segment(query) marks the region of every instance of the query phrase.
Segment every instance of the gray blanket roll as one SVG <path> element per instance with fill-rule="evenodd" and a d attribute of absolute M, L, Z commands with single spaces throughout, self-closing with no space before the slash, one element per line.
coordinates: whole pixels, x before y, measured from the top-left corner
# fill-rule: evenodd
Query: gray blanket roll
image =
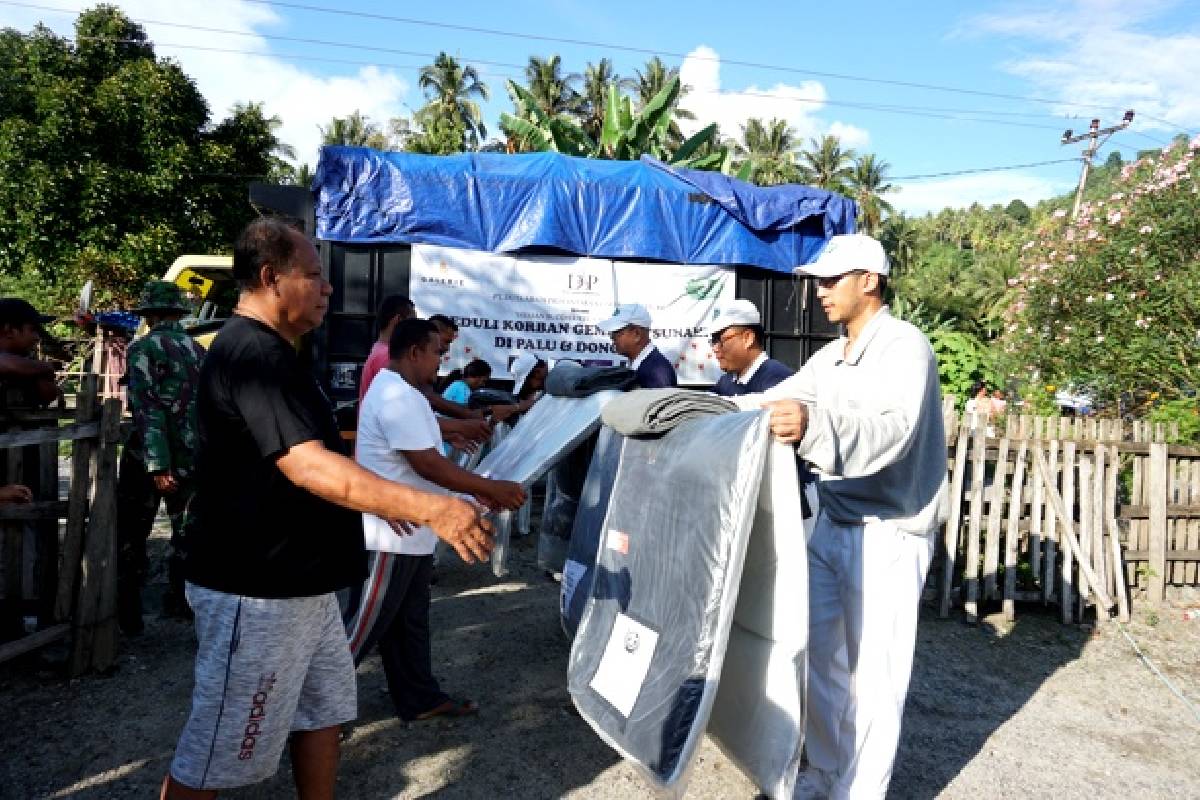
<path fill-rule="evenodd" d="M 614 398 L 605 408 L 602 415 L 602 421 L 624 436 L 659 435 L 672 429 L 681 423 L 694 418 L 737 411 L 738 407 L 732 401 L 709 392 L 669 388 L 637 390 Z"/>
<path fill-rule="evenodd" d="M 623 391 L 630 389 L 636 384 L 636 373 L 624 366 L 606 367 L 585 367 L 570 361 L 565 361 L 555 366 L 546 378 L 545 389 L 550 396 L 571 397 L 585 397 L 604 390 L 613 389 Z"/>

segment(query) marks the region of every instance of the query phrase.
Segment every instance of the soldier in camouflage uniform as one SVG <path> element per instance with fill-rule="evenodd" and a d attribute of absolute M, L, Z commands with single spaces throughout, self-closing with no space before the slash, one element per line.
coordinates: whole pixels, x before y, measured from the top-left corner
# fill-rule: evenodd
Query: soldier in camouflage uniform
<path fill-rule="evenodd" d="M 136 312 L 146 318 L 150 331 L 132 343 L 127 352 L 127 394 L 134 427 L 121 458 L 117 493 L 118 515 L 118 621 L 125 634 L 139 634 L 143 628 L 141 594 L 148 567 L 146 544 L 161 500 L 165 501 L 172 528 L 168 591 L 162 604 L 167 615 L 189 616 L 183 592 L 183 515 L 193 494 L 192 479 L 197 438 L 195 399 L 203 350 L 185 331 L 179 321 L 189 311 L 179 287 L 167 281 L 148 281 Z"/>

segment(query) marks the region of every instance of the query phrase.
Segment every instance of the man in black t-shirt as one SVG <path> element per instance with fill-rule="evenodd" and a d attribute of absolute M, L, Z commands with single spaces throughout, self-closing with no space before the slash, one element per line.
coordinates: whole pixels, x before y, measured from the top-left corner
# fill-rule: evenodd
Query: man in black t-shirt
<path fill-rule="evenodd" d="M 356 716 L 354 669 L 334 592 L 364 579 L 366 562 L 359 511 L 428 526 L 468 561 L 487 558 L 493 543 L 477 507 L 456 498 L 426 493 L 381 478 L 340 454 L 341 440 L 328 400 L 295 353 L 298 338 L 322 324 L 331 290 L 311 241 L 280 220 L 264 218 L 249 224 L 235 246 L 233 272 L 242 289 L 237 308 L 212 345 L 201 371 L 197 405 L 199 441 L 185 568 L 188 601 L 195 613 L 198 648 L 192 708 L 163 787 L 163 798 L 215 797 L 216 791 L 264 780 L 275 772 L 285 744 L 289 744 L 299 796 L 333 797 L 340 725 Z"/>

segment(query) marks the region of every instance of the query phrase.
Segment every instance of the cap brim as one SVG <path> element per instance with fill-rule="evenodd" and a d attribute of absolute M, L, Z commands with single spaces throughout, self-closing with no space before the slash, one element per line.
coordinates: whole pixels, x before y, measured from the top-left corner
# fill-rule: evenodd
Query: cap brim
<path fill-rule="evenodd" d="M 626 320 L 618 318 L 613 318 L 597 323 L 597 328 L 603 332 L 609 334 L 613 333 L 631 324 Z"/>
<path fill-rule="evenodd" d="M 819 261 L 808 264 L 801 265 L 794 268 L 794 274 L 811 277 L 832 277 L 842 275 L 854 270 L 850 268 L 834 264 L 830 264 L 822 265 Z"/>

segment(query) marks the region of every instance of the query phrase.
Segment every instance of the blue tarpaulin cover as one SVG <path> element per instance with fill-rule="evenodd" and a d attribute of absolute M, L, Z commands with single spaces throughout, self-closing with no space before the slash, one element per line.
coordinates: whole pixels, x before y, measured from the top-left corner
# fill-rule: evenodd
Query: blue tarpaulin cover
<path fill-rule="evenodd" d="M 788 273 L 797 265 L 811 261 L 831 235 L 854 232 L 855 202 L 838 194 L 798 185 L 760 188 L 720 174 L 669 166 L 649 157 L 633 162 L 578 158 L 552 153 L 428 156 L 340 146 L 323 147 L 315 180 L 317 238 L 351 244 L 421 243 L 500 253 L 550 249 L 583 256 L 693 264 L 748 265 Z"/>

